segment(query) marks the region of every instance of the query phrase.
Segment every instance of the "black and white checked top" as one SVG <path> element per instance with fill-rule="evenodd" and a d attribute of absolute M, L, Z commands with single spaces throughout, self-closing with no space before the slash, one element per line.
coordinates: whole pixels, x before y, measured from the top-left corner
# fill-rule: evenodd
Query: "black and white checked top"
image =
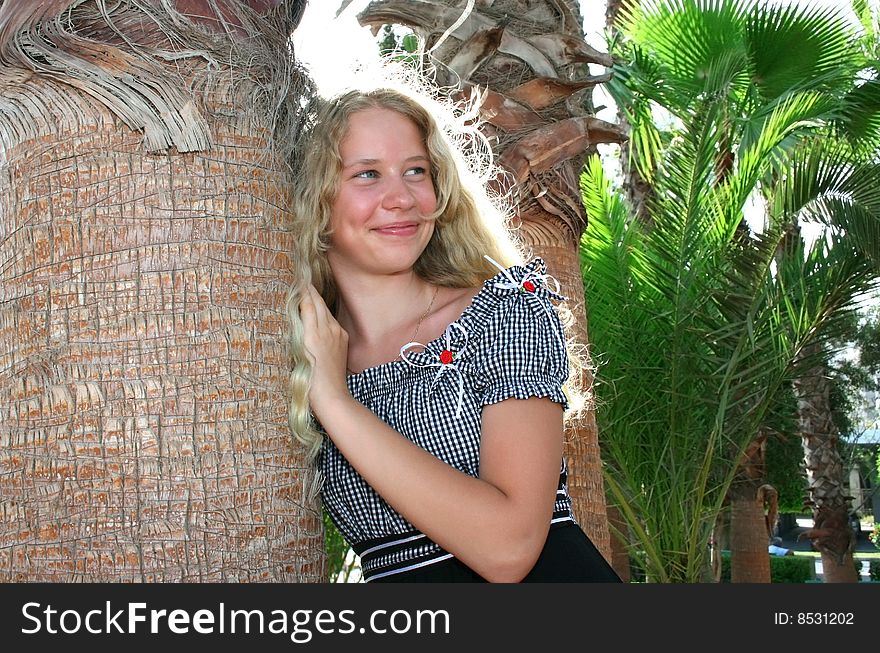
<path fill-rule="evenodd" d="M 512 266 L 488 280 L 454 324 L 439 338 L 428 343 L 421 352 L 403 352 L 404 360 L 391 361 L 348 376 L 348 387 L 353 397 L 402 435 L 455 468 L 476 478 L 480 459 L 481 407 L 511 398 L 547 397 L 567 407 L 563 385 L 569 373 L 562 325 L 549 300 L 562 298 L 548 286 L 545 265 L 538 257 L 524 267 Z M 322 499 L 333 522 L 361 559 L 363 578 L 368 581 L 439 562 L 452 556 L 422 534 L 390 506 L 357 473 L 326 435 L 322 447 L 320 464 L 323 476 Z M 552 523 L 573 520 L 566 484 L 566 465 L 563 459 Z"/>

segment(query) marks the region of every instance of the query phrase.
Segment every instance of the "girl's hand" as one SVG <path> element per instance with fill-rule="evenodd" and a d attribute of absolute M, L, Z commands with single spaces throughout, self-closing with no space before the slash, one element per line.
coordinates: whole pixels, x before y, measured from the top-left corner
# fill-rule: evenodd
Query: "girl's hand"
<path fill-rule="evenodd" d="M 348 353 L 348 334 L 337 322 L 316 289 L 310 284 L 299 305 L 300 316 L 303 326 L 303 341 L 306 352 L 313 366 L 309 395 L 309 400 L 316 417 L 321 420 L 321 410 L 331 406 L 333 401 L 349 395 L 346 380 L 346 368 Z"/>

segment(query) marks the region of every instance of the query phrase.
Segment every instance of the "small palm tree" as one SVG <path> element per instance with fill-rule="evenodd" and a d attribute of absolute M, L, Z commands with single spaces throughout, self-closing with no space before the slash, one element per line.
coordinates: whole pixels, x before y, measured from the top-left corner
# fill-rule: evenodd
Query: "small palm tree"
<path fill-rule="evenodd" d="M 861 267 L 852 267 L 853 244 L 837 238 L 809 249 L 783 246 L 789 226 L 800 211 L 791 200 L 785 210 L 775 207 L 762 234 L 750 235 L 743 222 L 743 207 L 755 188 L 778 198 L 801 192 L 803 202 L 820 201 L 820 193 L 798 161 L 824 152 L 810 145 L 820 125 L 842 124 L 834 110 L 853 88 L 853 72 L 861 59 L 852 56 L 852 38 L 840 20 L 827 13 L 768 8 L 756 11 L 742 3 L 682 2 L 650 2 L 624 10 L 619 25 L 628 40 L 622 41 L 620 73 L 609 86 L 633 126 L 634 165 L 653 186 L 647 221 L 632 223 L 622 202 L 607 198 L 608 184 L 594 169 L 586 180 L 590 224 L 600 216 L 607 229 L 586 234 L 585 251 L 595 351 L 608 351 L 612 387 L 604 390 L 631 413 L 607 405 L 605 416 L 613 428 L 600 421 L 603 439 L 618 440 L 619 452 L 612 455 L 610 486 L 618 488 L 618 501 L 633 500 L 648 491 L 657 501 L 639 506 L 669 515 L 663 497 L 678 505 L 672 488 L 693 480 L 687 519 L 669 526 L 690 534 L 668 544 L 676 559 L 660 563 L 659 522 L 640 532 L 657 578 L 699 578 L 704 546 L 721 488 L 728 488 L 732 465 L 757 433 L 772 392 L 793 373 L 792 361 L 836 311 L 845 311 L 852 294 L 865 287 L 873 273 L 863 257 L 855 257 Z M 651 406 L 644 392 L 666 380 L 674 386 L 654 393 L 669 412 L 656 415 L 657 445 L 635 444 L 631 454 L 613 432 L 634 418 L 641 426 L 647 419 L 623 390 L 636 375 L 646 384 L 629 388 Z M 665 107 L 678 121 L 665 132 L 645 117 L 652 103 Z M 697 467 L 676 459 L 678 446 L 692 451 L 698 442 L 708 443 Z M 859 170 L 847 178 L 865 191 L 858 177 L 876 174 L 865 160 L 850 159 Z M 649 476 L 647 455 L 655 455 L 656 475 L 673 473 L 674 480 Z M 613 480 L 619 465 L 628 470 L 644 466 L 639 475 Z M 823 310 L 808 312 L 813 322 L 792 310 L 800 302 Z M 798 57 L 783 59 L 789 41 L 799 41 Z M 799 276 L 816 280 L 812 290 L 792 281 Z M 832 291 L 831 280 L 842 284 L 825 300 L 812 292 Z M 669 340 L 652 334 L 662 324 L 669 332 Z M 684 417 L 675 406 L 683 400 L 691 414 Z M 772 305 L 786 294 L 791 297 L 782 308 Z M 780 356 L 775 367 L 761 356 Z M 608 300 L 607 314 L 597 304 Z M 670 467 L 659 464 L 670 454 Z M 675 436 L 689 432 L 695 440 Z M 621 352 L 620 341 L 632 348 Z"/>

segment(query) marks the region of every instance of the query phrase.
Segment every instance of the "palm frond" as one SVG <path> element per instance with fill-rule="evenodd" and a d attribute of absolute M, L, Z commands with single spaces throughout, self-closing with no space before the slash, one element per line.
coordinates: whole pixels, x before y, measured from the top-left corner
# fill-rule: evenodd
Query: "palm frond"
<path fill-rule="evenodd" d="M 773 99 L 787 94 L 796 81 L 809 84 L 816 89 L 829 90 L 847 88 L 848 80 L 840 78 L 839 71 L 852 69 L 852 59 L 862 57 L 855 45 L 856 33 L 850 27 L 841 7 L 832 7 L 813 4 L 774 6 L 765 5 L 762 10 L 748 13 L 744 32 L 754 73 L 752 83 L 764 99 Z M 798 56 L 789 56 L 795 51 Z"/>
<path fill-rule="evenodd" d="M 850 149 L 830 139 L 814 141 L 794 154 L 790 160 L 788 175 L 780 180 L 773 207 L 775 219 L 784 220 L 796 217 L 838 227 L 850 236 L 860 256 L 869 258 L 880 271 L 880 165 L 873 161 L 852 160 Z"/>
<path fill-rule="evenodd" d="M 880 149 L 880 81 L 876 77 L 866 80 L 855 87 L 842 98 L 839 109 L 838 116 L 834 121 L 839 137 L 849 142 L 855 152 L 875 153 Z"/>

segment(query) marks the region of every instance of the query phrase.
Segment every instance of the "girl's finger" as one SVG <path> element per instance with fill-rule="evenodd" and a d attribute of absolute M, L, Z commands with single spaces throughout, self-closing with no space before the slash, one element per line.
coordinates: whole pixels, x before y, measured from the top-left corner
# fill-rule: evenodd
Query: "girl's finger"
<path fill-rule="evenodd" d="M 301 294 L 298 307 L 299 309 L 300 319 L 303 323 L 304 326 L 311 326 L 316 324 L 317 318 L 316 314 L 317 312 L 312 296 L 308 289 Z"/>
<path fill-rule="evenodd" d="M 328 327 L 329 312 L 320 294 L 314 286 L 310 284 L 308 288 L 308 292 L 313 306 L 315 317 L 315 323 L 317 328 L 323 331 Z"/>

